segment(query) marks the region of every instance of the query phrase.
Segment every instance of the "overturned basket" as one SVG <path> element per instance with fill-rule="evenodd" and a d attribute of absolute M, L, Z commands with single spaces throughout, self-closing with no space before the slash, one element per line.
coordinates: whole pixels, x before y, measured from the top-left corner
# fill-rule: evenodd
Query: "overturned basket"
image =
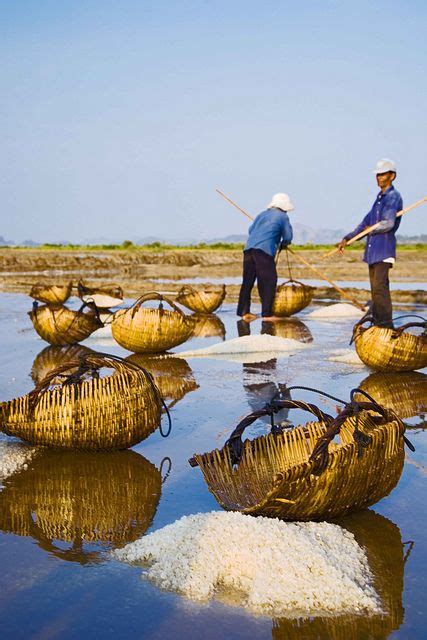
<path fill-rule="evenodd" d="M 400 418 L 404 419 L 427 413 L 427 375 L 421 372 L 414 371 L 412 372 L 402 372 L 386 373 L 380 372 L 372 373 L 359 384 L 360 388 L 367 393 L 383 406 L 392 409 Z"/>
<path fill-rule="evenodd" d="M 399 481 L 404 461 L 404 424 L 395 414 L 372 401 L 357 403 L 352 400 L 335 419 L 319 410 L 315 405 L 292 400 L 279 400 L 249 415 L 240 422 L 222 449 L 194 456 L 190 461 L 191 466 L 199 465 L 210 490 L 223 508 L 247 514 L 281 518 L 285 520 L 329 520 L 373 504 L 388 494 Z M 319 420 L 283 432 L 275 428 L 271 434 L 242 442 L 241 437 L 245 428 L 264 415 L 272 415 L 282 408 L 299 408 L 313 413 Z M 336 445 L 332 440 L 339 434 L 341 443 Z"/>
<path fill-rule="evenodd" d="M 40 449 L 26 469 L 15 473 L 4 481 L 4 488 L 0 495 L 0 530 L 17 535 L 32 537 L 41 548 L 64 560 L 73 561 L 83 564 L 102 560 L 102 552 L 122 546 L 141 537 L 150 525 L 156 511 L 161 492 L 161 472 L 150 462 L 134 451 L 106 452 L 72 452 Z"/>
<path fill-rule="evenodd" d="M 309 305 L 314 295 L 314 288 L 295 280 L 291 279 L 277 287 L 272 309 L 274 316 L 285 317 L 290 316 L 300 311 Z"/>
<path fill-rule="evenodd" d="M 147 293 L 139 298 L 129 309 L 120 309 L 114 314 L 112 322 L 112 335 L 119 345 L 130 351 L 141 353 L 148 353 L 163 352 L 184 342 L 192 335 L 194 328 L 194 321 L 183 313 L 171 300 L 157 293 Z M 143 307 L 144 302 L 159 300 L 158 308 Z M 170 306 L 171 310 L 162 308 L 164 301 Z"/>
<path fill-rule="evenodd" d="M 77 284 L 78 295 L 82 301 L 86 302 L 93 301 L 98 308 L 103 309 L 107 309 L 122 304 L 124 295 L 121 287 L 117 285 L 104 285 L 100 287 L 90 287 L 84 284 L 85 283 L 81 280 Z"/>
<path fill-rule="evenodd" d="M 176 297 L 176 301 L 194 312 L 201 314 L 211 314 L 221 306 L 226 294 L 226 288 L 224 284 L 218 287 L 212 286 L 205 287 L 202 289 L 197 289 L 190 285 L 184 285 L 179 291 Z"/>
<path fill-rule="evenodd" d="M 38 283 L 32 286 L 30 293 L 30 297 L 47 304 L 56 305 L 61 305 L 70 297 L 72 290 L 72 281 L 65 285 L 58 285 L 54 284 L 50 285 L 42 283 Z"/>
<path fill-rule="evenodd" d="M 370 316 L 364 316 L 353 328 L 353 338 L 357 354 L 365 364 L 376 371 L 397 372 L 417 370 L 427 366 L 427 345 L 426 322 L 410 322 L 396 329 L 386 328 L 374 325 L 374 319 Z M 406 330 L 415 327 L 424 328 L 422 335 L 414 335 Z M 370 326 L 364 326 L 368 322 Z"/>
<path fill-rule="evenodd" d="M 84 304 L 78 311 L 71 310 L 64 306 L 50 306 L 48 305 L 38 306 L 34 303 L 33 310 L 28 314 L 38 335 L 44 340 L 55 346 L 62 346 L 75 344 L 89 337 L 96 329 L 101 328 L 103 324 L 99 317 L 96 307 L 93 303 Z"/>
<path fill-rule="evenodd" d="M 17 437 L 32 444 L 74 449 L 103 450 L 125 449 L 136 444 L 150 435 L 160 424 L 162 401 L 151 375 L 139 366 L 112 355 L 88 353 L 74 362 L 69 362 L 47 375 L 29 394 L 0 404 L 0 430 L 8 435 Z M 113 375 L 101 377 L 99 371 L 104 368 L 113 369 Z"/>

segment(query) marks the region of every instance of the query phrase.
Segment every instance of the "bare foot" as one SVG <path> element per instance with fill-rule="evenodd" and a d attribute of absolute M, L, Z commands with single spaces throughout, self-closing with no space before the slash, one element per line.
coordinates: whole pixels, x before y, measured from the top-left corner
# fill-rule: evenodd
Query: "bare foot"
<path fill-rule="evenodd" d="M 242 316 L 242 319 L 247 322 L 251 322 L 257 318 L 256 314 L 248 313 Z"/>
<path fill-rule="evenodd" d="M 274 316 L 269 316 L 267 317 L 265 316 L 264 315 L 262 319 L 265 321 L 270 321 L 274 322 L 275 321 L 280 321 L 284 319 L 282 317 Z"/>

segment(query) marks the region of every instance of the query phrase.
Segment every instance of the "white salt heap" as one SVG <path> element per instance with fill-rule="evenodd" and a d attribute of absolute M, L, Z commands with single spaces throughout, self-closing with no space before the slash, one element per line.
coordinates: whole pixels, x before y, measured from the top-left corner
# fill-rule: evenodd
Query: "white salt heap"
<path fill-rule="evenodd" d="M 306 318 L 323 319 L 333 320 L 337 319 L 338 320 L 342 318 L 354 317 L 361 318 L 365 313 L 354 305 L 346 303 L 338 303 L 330 305 L 324 306 L 307 314 Z"/>
<path fill-rule="evenodd" d="M 352 365 L 356 365 L 365 366 L 361 359 L 359 357 L 355 349 L 340 349 L 338 350 L 333 350 L 330 352 L 331 354 L 328 359 L 330 361 L 339 362 Z"/>
<path fill-rule="evenodd" d="M 276 337 L 266 334 L 261 335 L 245 336 L 216 343 L 208 347 L 178 353 L 173 355 L 184 357 L 196 357 L 201 356 L 227 358 L 239 360 L 248 354 L 268 354 L 267 359 L 272 357 L 272 354 L 277 355 L 282 354 L 289 355 L 293 354 L 296 350 L 307 348 L 308 345 L 293 339 Z"/>
<path fill-rule="evenodd" d="M 175 591 L 196 600 L 205 600 L 213 596 L 217 588 L 233 590 L 242 597 L 241 604 L 257 613 L 293 616 L 305 614 L 377 613 L 381 610 L 378 596 L 372 585 L 373 581 L 365 553 L 348 531 L 337 525 L 326 523 L 287 523 L 280 520 L 261 517 L 256 518 L 236 512 L 212 512 L 185 517 L 112 553 L 119 559 L 128 562 L 147 562 L 150 566 L 143 575 L 163 589 Z"/>
<path fill-rule="evenodd" d="M 19 442 L 4 440 L 0 440 L 0 483 L 7 478 L 22 468 L 25 469 L 28 463 L 34 456 L 37 449 Z"/>

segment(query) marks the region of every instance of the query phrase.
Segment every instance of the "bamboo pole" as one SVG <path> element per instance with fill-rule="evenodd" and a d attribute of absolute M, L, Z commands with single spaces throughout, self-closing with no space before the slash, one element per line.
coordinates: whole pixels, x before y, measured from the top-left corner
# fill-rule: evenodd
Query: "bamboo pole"
<path fill-rule="evenodd" d="M 365 311 L 365 306 L 360 303 L 347 294 L 347 293 L 321 272 L 314 267 L 297 253 L 287 247 L 287 250 L 294 256 L 308 267 L 322 279 L 329 283 L 334 288 L 344 297 L 348 299 L 353 304 L 363 311 Z M 252 222 L 254 218 L 218 189 L 216 189 L 216 192 L 238 209 L 242 213 L 248 218 L 249 218 Z M 277 264 L 280 250 L 276 256 L 276 264 Z"/>
<path fill-rule="evenodd" d="M 360 239 L 361 239 L 373 231 L 379 226 L 380 222 L 378 222 L 373 225 L 368 226 L 364 230 L 357 234 L 347 241 L 347 246 L 352 244 Z M 401 210 L 396 213 L 396 217 L 400 217 L 412 210 L 423 204 L 427 201 L 427 196 L 405 208 Z M 321 259 L 331 256 L 340 251 L 338 247 L 335 247 L 334 249 L 324 254 Z"/>

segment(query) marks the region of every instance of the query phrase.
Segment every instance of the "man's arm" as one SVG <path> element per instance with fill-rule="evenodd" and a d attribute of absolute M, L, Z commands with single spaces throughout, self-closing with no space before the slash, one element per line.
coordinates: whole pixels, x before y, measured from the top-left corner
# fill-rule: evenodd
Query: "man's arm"
<path fill-rule="evenodd" d="M 281 249 L 285 249 L 292 241 L 293 237 L 293 232 L 292 227 L 289 221 L 288 215 L 284 213 L 282 221 L 282 229 L 281 234 L 282 240 L 280 246 Z"/>
<path fill-rule="evenodd" d="M 403 205 L 401 197 L 395 192 L 387 195 L 385 200 L 384 207 L 381 213 L 381 220 L 379 221 L 379 225 L 372 233 L 373 235 L 382 234 L 392 230 L 394 227 L 396 219 L 396 213 L 402 209 Z"/>
<path fill-rule="evenodd" d="M 369 224 L 369 217 L 372 210 L 365 215 L 365 216 L 360 224 L 351 232 L 345 235 L 342 239 L 337 246 L 341 253 L 342 253 L 344 249 L 347 244 L 347 241 L 365 229 Z"/>

